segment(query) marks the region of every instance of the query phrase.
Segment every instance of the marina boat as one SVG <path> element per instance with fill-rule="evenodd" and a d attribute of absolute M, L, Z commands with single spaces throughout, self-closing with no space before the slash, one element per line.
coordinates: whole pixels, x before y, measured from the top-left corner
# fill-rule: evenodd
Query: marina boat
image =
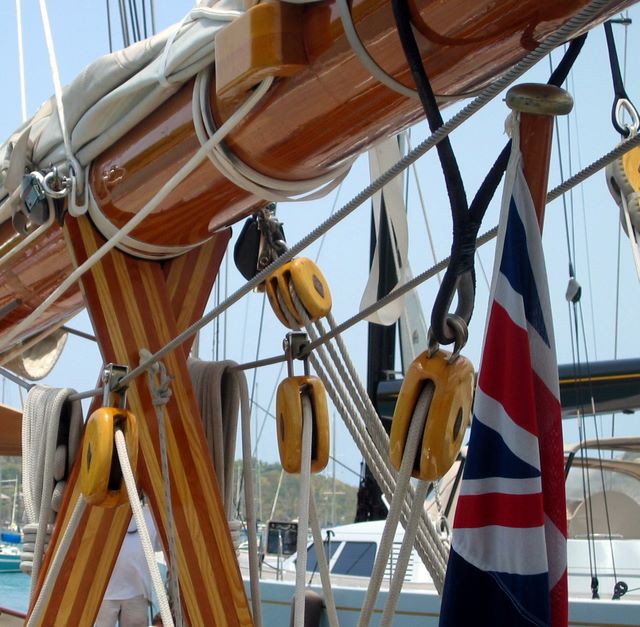
<path fill-rule="evenodd" d="M 291 572 L 295 560 L 295 625 L 301 625 L 305 614 L 323 624 L 391 624 L 382 607 L 395 603 L 395 625 L 438 624 L 448 556 L 456 554 L 455 520 L 444 522 L 445 485 L 465 496 L 456 466 L 440 473 L 424 508 L 432 479 L 408 483 L 415 452 L 392 462 L 376 396 L 380 378 L 401 369 L 408 381 L 412 366 L 441 346 L 480 357 L 482 331 L 470 324 L 474 305 L 482 327 L 483 296 L 475 295 L 474 252 L 496 234 L 477 237 L 483 213 L 496 219 L 499 203 L 488 205 L 511 155 L 522 154 L 523 172 L 540 227 L 546 204 L 566 195 L 583 178 L 566 175 L 559 155 L 550 161 L 555 116 L 567 113 L 580 91 L 588 81 L 590 110 L 605 91 L 615 92 L 612 130 L 610 93 L 588 138 L 606 144 L 605 155 L 583 176 L 612 164 L 599 188 L 611 187 L 615 233 L 627 237 L 625 267 L 632 272 L 638 228 L 633 210 L 639 123 L 610 39 L 614 24 L 627 30 L 637 7 L 625 0 L 447 2 L 384 0 L 243 3 L 226 0 L 185 7 L 185 18 L 151 37 L 145 3 L 119 3 L 124 48 L 94 60 L 62 89 L 46 3 L 41 3 L 44 37 L 29 37 L 30 46 L 47 41 L 54 93 L 28 120 L 16 120 L 0 149 L 0 362 L 7 377 L 30 390 L 21 411 L 0 405 L 2 453 L 22 456 L 27 532 L 33 533 L 32 600 L 26 616 L 0 614 L 0 624 L 92 625 L 132 514 L 138 518 L 137 493 L 145 493 L 161 536 L 170 578 L 160 606 L 165 625 L 280 625 L 292 610 Z M 568 513 L 568 593 L 561 594 L 571 625 L 637 625 L 637 534 L 631 521 L 638 501 L 625 485 L 636 473 L 637 441 L 615 439 L 625 416 L 610 419 L 612 438 L 590 437 L 584 420 L 595 413 L 590 393 L 576 398 L 575 449 L 569 450 L 567 490 L 552 494 L 540 469 L 539 498 Z M 335 527 L 327 540 L 330 578 L 322 565 L 324 552 L 306 549 L 306 528 L 311 527 L 315 545 L 323 544 L 308 472 L 323 470 L 329 457 L 328 407 L 324 390 L 344 424 L 336 441 L 350 436 L 367 465 L 362 488 L 376 485 L 407 530 L 387 534 L 391 545 L 416 533 L 411 568 L 390 587 L 384 575 L 405 570 L 382 562 L 381 592 L 364 593 L 364 559 L 380 553 L 379 522 L 365 522 L 368 551 L 354 559 L 350 543 L 360 527 Z M 258 577 L 250 401 L 255 391 L 242 373 L 275 364 L 286 367 L 269 390 L 279 389 L 272 442 L 285 471 L 301 475 L 296 555 L 283 560 L 279 581 Z M 416 239 L 415 218 L 404 228 L 395 202 L 405 188 L 393 178 L 437 145 L 452 203 L 431 185 L 438 207 L 437 241 L 453 254 L 413 280 L 402 245 Z M 546 346 L 569 351 L 575 379 L 594 384 L 576 274 L 575 221 L 566 232 L 569 263 L 546 262 L 551 293 L 568 294 L 568 321 Z M 266 334 L 272 350 L 246 362 L 242 349 L 212 364 L 191 358 L 197 333 L 230 327 L 242 341 L 259 329 L 259 317 L 224 313 L 256 289 L 272 307 L 278 330 Z M 403 338 L 415 351 L 396 369 L 392 322 L 415 305 L 416 290 L 398 302 L 399 293 L 450 267 L 441 285 L 419 295 L 425 309 L 433 307 L 429 334 L 414 326 Z M 365 152 L 375 181 L 321 224 L 303 205 L 339 189 L 350 173 L 362 175 Z M 469 118 L 479 124 L 465 136 L 473 172 L 466 184 L 481 188 L 469 211 L 446 138 Z M 243 492 L 249 548 L 247 581 L 235 556 L 242 525 L 232 470 L 237 430 L 243 458 Z M 461 446 L 475 382 L 470 364 L 463 382 L 452 387 L 462 405 L 442 412 Z M 584 81 L 565 83 L 588 32 L 606 30 L 610 52 L 602 42 Z M 337 224 L 348 225 L 344 242 L 331 245 L 326 278 L 314 263 L 298 256 Z M 51 370 L 80 336 L 94 338 L 99 354 L 94 362 L 72 356 L 63 383 L 53 383 Z M 398 249 L 372 251 L 372 278 L 356 290 L 351 268 L 366 266 L 371 230 L 375 244 L 389 238 Z M 233 256 L 244 282 L 234 293 L 222 298 L 224 258 Z M 623 335 L 630 319 L 613 333 L 617 348 L 612 360 L 637 356 L 637 337 Z M 343 334 L 357 354 L 368 343 L 366 366 L 374 374 L 364 385 L 342 342 Z M 374 519 L 384 499 L 362 491 L 357 518 Z M 572 211 L 546 215 L 544 233 L 561 232 Z M 374 220 L 354 220 L 353 210 L 374 197 Z M 616 259 L 616 246 L 601 240 L 597 250 L 599 264 Z M 561 416 L 558 410 L 553 447 L 562 474 Z M 93 332 L 76 332 L 70 321 L 85 309 Z M 511 153 L 501 132 L 511 110 L 510 132 L 521 144 Z M 373 323 L 368 335 L 349 336 L 349 329 L 368 316 Z M 304 228 L 295 242 L 289 203 L 295 203 Z M 418 240 L 419 269 L 430 264 L 424 231 Z M 462 246 L 456 222 L 462 213 L 472 221 Z M 321 597 L 304 596 L 309 578 L 323 583 Z M 590 480 L 589 490 L 576 490 L 572 472 Z M 549 170 L 560 172 L 559 186 L 548 194 Z M 412 151 L 407 129 L 427 135 Z M 353 301 L 364 290 L 362 313 L 354 315 Z M 597 313 L 604 318 L 613 305 L 600 300 Z M 445 125 L 439 117 L 446 104 L 453 114 Z M 466 461 L 476 455 L 472 429 Z M 72 41 L 75 50 L 86 28 L 81 26 Z M 488 561 L 503 557 L 497 548 L 488 551 Z M 54 14 L 57 25 L 77 16 Z M 505 348 L 504 364 L 516 354 Z M 43 378 L 56 387 L 32 384 Z M 494 108 L 479 111 L 495 97 Z"/>
<path fill-rule="evenodd" d="M 609 625 L 633 625 L 637 619 L 637 606 L 640 600 L 640 532 L 638 510 L 640 506 L 640 441 L 634 436 L 583 442 L 565 450 L 567 482 L 569 624 L 587 626 L 600 621 Z M 344 525 L 323 530 L 323 550 L 327 558 L 334 593 L 340 608 L 340 625 L 357 625 L 376 557 L 385 529 L 385 521 L 379 520 Z M 280 624 L 288 620 L 287 598 L 294 596 L 297 555 L 290 549 L 295 542 L 295 525 L 279 522 L 269 527 L 269 535 L 261 562 L 262 598 L 265 624 Z M 440 597 L 417 552 L 413 549 L 404 575 L 404 582 L 396 616 L 402 625 L 437 625 L 440 612 Z M 593 398 L 594 405 L 602 410 L 636 408 L 628 393 L 636 386 L 626 387 L 627 377 L 634 372 L 635 359 L 612 370 L 613 364 L 592 364 L 594 373 L 598 372 L 601 378 Z M 442 511 L 447 512 L 447 527 L 452 525 L 466 451 L 462 450 L 458 460 L 440 483 L 439 504 L 432 493 L 425 502 L 425 507 L 433 519 L 438 519 Z M 382 614 L 404 536 L 403 529 L 397 529 L 385 569 L 381 591 L 375 606 L 374 621 Z M 567 367 L 559 367 L 565 417 L 575 412 L 576 384 Z M 322 595 L 315 544 L 312 540 L 307 547 L 307 586 Z M 240 553 L 240 563 L 244 577 L 249 576 L 247 555 Z M 387 384 L 382 391 L 386 402 L 393 396 L 393 386 Z M 597 581 L 597 598 L 594 598 L 594 576 Z M 616 590 L 625 592 L 616 599 Z M 590 485 L 589 491 L 584 489 L 585 482 Z"/>
<path fill-rule="evenodd" d="M 20 549 L 15 545 L 2 543 L 0 546 L 0 573 L 13 572 L 20 572 Z"/>

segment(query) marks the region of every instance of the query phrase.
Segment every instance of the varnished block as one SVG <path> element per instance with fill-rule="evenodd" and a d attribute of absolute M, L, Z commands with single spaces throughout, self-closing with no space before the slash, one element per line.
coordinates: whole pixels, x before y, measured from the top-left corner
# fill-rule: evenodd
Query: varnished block
<path fill-rule="evenodd" d="M 225 100 L 239 100 L 252 88 L 268 76 L 289 77 L 303 69 L 307 63 L 302 32 L 302 5 L 266 2 L 254 6 L 219 32 L 216 38 L 216 91 L 218 96 Z"/>

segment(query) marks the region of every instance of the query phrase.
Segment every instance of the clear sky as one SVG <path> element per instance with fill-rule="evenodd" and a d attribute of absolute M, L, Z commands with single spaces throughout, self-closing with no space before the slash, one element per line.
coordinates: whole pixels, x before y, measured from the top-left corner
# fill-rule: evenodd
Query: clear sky
<path fill-rule="evenodd" d="M 565 199 L 575 254 L 576 275 L 583 288 L 582 305 L 590 360 L 638 356 L 640 345 L 637 328 L 640 294 L 627 239 L 623 236 L 618 253 L 619 213 L 601 173 Z M 598 27 L 590 36 L 567 85 L 576 102 L 573 114 L 560 122 L 560 150 L 554 145 L 550 188 L 561 182 L 560 159 L 565 178 L 614 147 L 620 141 L 609 120 L 613 93 L 603 29 Z M 370 210 L 368 205 L 358 209 L 328 236 L 320 251 L 319 264 L 332 287 L 335 317 L 340 322 L 356 313 L 367 276 Z M 82 3 L 59 0 L 48 4 L 62 83 L 70 82 L 89 62 L 108 51 L 105 3 L 92 0 Z M 201 336 L 201 358 L 210 359 L 213 353 L 241 362 L 279 354 L 285 331 L 266 305 L 260 348 L 257 343 L 263 296 L 251 294 L 220 321 L 220 340 L 215 350 L 211 326 Z M 507 109 L 500 96 L 452 135 L 468 196 L 472 196 L 505 141 L 503 130 Z M 567 239 L 562 199 L 548 206 L 544 233 L 559 363 L 572 361 L 571 331 L 565 297 L 568 274 Z M 4 0 L 0 4 L 0 39 L 3 49 L 3 97 L 0 106 L 0 137 L 3 141 L 21 123 L 15 2 Z M 37 1 L 29 0 L 23 6 L 27 112 L 30 116 L 53 91 Z M 439 260 L 449 253 L 450 241 L 449 207 L 435 153 L 430 153 L 419 161 L 417 169 Z M 85 340 L 70 337 L 64 356 L 47 381 L 52 385 L 73 387 L 80 390 L 94 388 L 101 361 L 95 346 Z M 328 216 L 335 201 L 335 192 L 323 200 L 305 204 L 279 204 L 278 213 L 284 223 L 287 239 L 292 245 Z M 487 302 L 487 286 L 482 272 L 491 275 L 494 245 L 488 243 L 479 253 L 477 302 L 466 353 L 478 367 Z M 414 275 L 433 265 L 413 175 L 409 194 L 410 260 Z M 640 105 L 640 82 L 631 79 L 637 72 L 632 60 L 640 59 L 640 11 L 635 7 L 628 12 L 634 23 L 628 30 L 626 57 L 629 61 L 628 93 L 632 101 Z M 360 457 L 344 428 L 337 425 L 336 456 L 354 472 L 338 467 L 336 476 L 353 484 L 357 479 Z M 274 412 L 274 387 L 283 375 L 278 366 L 257 373 L 255 380 L 255 399 L 259 406 Z M 340 207 L 368 183 L 368 169 L 365 157 L 354 164 L 352 173 L 340 191 L 336 206 Z M 192 5 L 188 0 L 157 1 L 159 29 L 179 21 Z M 366 325 L 360 322 L 345 337 L 363 378 L 366 346 Z M 274 421 L 267 416 L 258 455 L 271 462 L 277 459 Z M 224 265 L 220 293 L 232 293 L 242 281 L 232 261 Z M 433 282 L 418 290 L 428 320 L 437 284 Z M 544 59 L 525 79 L 532 81 L 547 81 L 550 63 Z M 620 434 L 635 431 L 635 416 L 616 418 Z M 19 405 L 16 386 L 6 383 L 2 392 L 6 403 Z M 496 224 L 499 203 L 495 200 L 486 217 L 482 233 Z M 615 27 L 621 63 L 624 67 L 625 33 L 622 26 Z M 424 123 L 412 129 L 413 146 L 427 135 Z M 71 325 L 90 332 L 88 318 L 82 313 Z M 576 441 L 575 425 L 567 424 L 567 440 Z M 316 244 L 307 251 L 307 256 L 315 258 L 320 247 Z M 254 417 L 258 425 L 266 418 L 263 410 Z M 119 48 L 122 39 L 114 30 L 114 45 Z M 454 106 L 444 111 L 445 120 L 455 113 Z M 248 372 L 249 384 L 253 385 L 253 373 Z"/>

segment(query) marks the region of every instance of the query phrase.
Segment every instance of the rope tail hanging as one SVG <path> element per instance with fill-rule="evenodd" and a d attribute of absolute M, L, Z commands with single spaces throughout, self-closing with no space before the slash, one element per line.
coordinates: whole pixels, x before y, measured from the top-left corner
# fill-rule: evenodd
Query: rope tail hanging
<path fill-rule="evenodd" d="M 437 147 L 450 200 L 453 223 L 453 237 L 450 262 L 435 300 L 432 312 L 430 333 L 436 342 L 442 344 L 458 343 L 460 338 L 456 330 L 461 319 L 468 326 L 473 310 L 475 293 L 475 280 L 474 259 L 477 235 L 485 213 L 506 169 L 511 147 L 510 141 L 502 150 L 480 187 L 468 209 L 467 201 L 458 165 L 448 137 L 439 143 Z M 412 28 L 407 0 L 392 0 L 392 6 L 401 42 L 431 130 L 434 134 L 443 124 L 436 99 L 428 78 Z M 572 41 L 563 58 L 549 80 L 550 84 L 559 85 L 563 83 L 580 51 L 586 38 L 585 33 Z M 456 291 L 459 297 L 455 314 L 448 313 Z"/>

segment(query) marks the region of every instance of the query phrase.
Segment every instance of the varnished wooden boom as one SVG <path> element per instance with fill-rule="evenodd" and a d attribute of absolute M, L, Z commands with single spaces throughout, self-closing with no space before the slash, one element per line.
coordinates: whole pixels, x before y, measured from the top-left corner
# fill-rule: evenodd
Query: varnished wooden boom
<path fill-rule="evenodd" d="M 261 173 L 290 181 L 322 176 L 343 159 L 363 151 L 384 136 L 388 136 L 418 121 L 423 116 L 419 102 L 390 90 L 370 75 L 348 44 L 335 3 L 323 2 L 293 8 L 284 27 L 301 36 L 292 62 L 286 70 L 294 75 L 278 79 L 258 108 L 233 131 L 227 141 L 228 148 L 245 163 Z M 436 94 L 458 96 L 481 87 L 506 70 L 585 6 L 588 0 L 446 0 L 409 0 L 422 55 Z M 191 119 L 193 83 L 188 83 L 173 97 L 99 157 L 92 165 L 90 177 L 92 191 L 105 218 L 118 228 L 140 210 L 167 179 L 177 171 L 200 146 Z M 261 200 L 230 182 L 207 161 L 171 193 L 167 200 L 132 233 L 137 240 L 155 246 L 189 245 L 206 239 L 216 230 L 250 213 Z M 52 230 L 45 240 L 18 256 L 9 267 L 0 268 L 0 313 L 7 306 L 11 311 L 0 318 L 0 336 L 28 314 L 72 270 L 59 229 Z M 397 34 L 389 0 L 354 0 L 351 7 L 356 30 L 371 55 L 387 72 L 409 87 L 413 86 Z M 82 305 L 76 289 L 39 324 L 40 328 L 62 320 L 77 312 Z M 212 112 L 217 125 L 228 118 L 235 108 L 235 103 L 217 98 L 214 84 L 210 87 Z M 610 3 L 607 16 L 634 2 L 621 0 Z M 0 247 L 8 238 L 6 227 L 0 234 Z M 300 64 L 300 48 L 305 57 Z"/>

